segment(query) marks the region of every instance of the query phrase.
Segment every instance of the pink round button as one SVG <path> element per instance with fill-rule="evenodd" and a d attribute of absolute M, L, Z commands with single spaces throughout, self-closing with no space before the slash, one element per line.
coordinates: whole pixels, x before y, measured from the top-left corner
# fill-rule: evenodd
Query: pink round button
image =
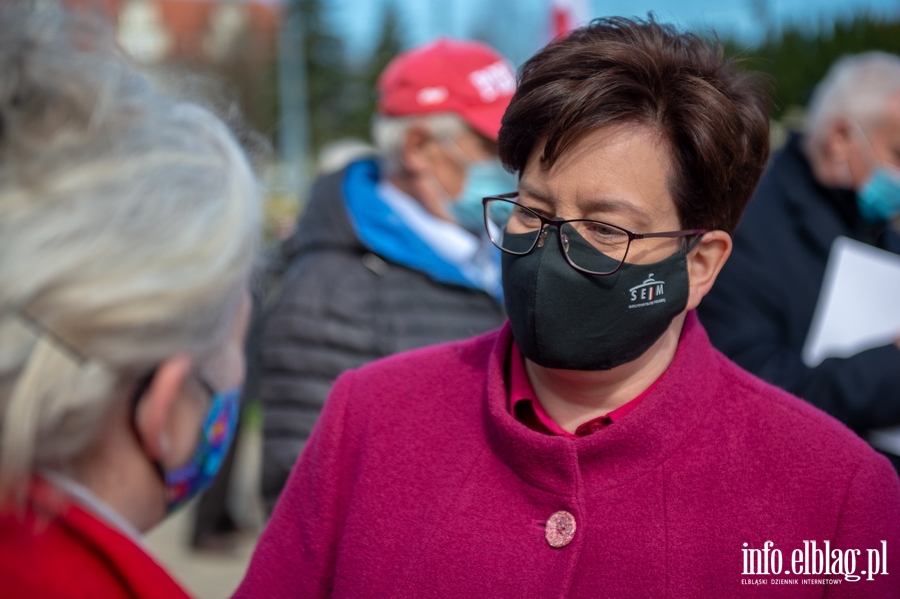
<path fill-rule="evenodd" d="M 545 537 L 548 543 L 551 547 L 558 548 L 564 547 L 570 543 L 574 537 L 576 529 L 576 523 L 573 515 L 566 511 L 558 511 L 551 516 L 546 523 L 545 532 Z"/>

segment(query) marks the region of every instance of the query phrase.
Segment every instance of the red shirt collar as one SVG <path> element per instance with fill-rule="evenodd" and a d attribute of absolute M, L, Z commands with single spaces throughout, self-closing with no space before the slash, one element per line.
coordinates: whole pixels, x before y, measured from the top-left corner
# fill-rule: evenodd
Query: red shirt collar
<path fill-rule="evenodd" d="M 541 404 L 528 378 L 523 358 L 514 341 L 511 346 L 507 368 L 509 375 L 509 411 L 516 419 L 532 429 L 547 434 L 575 438 L 588 435 L 621 419 L 633 410 L 656 386 L 662 377 L 653 382 L 645 391 L 625 404 L 606 414 L 582 423 L 573 434 L 566 431 L 549 416 Z"/>

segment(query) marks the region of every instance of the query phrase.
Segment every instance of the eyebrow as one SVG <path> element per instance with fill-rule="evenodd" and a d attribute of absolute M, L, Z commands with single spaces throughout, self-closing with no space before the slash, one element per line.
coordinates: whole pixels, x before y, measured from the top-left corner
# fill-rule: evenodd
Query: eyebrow
<path fill-rule="evenodd" d="M 640 220 L 641 224 L 647 225 L 650 216 L 630 201 L 620 198 L 611 198 L 607 197 L 588 200 L 584 203 L 589 212 L 628 212 Z M 519 186 L 519 192 L 537 200 L 546 205 L 553 205 L 553 200 L 549 195 L 536 189 L 520 179 Z"/>
<path fill-rule="evenodd" d="M 535 199 L 542 203 L 549 205 L 554 204 L 548 195 L 537 190 L 529 185 L 522 179 L 520 179 L 518 185 L 518 191 L 520 195 L 524 193 L 530 197 Z"/>

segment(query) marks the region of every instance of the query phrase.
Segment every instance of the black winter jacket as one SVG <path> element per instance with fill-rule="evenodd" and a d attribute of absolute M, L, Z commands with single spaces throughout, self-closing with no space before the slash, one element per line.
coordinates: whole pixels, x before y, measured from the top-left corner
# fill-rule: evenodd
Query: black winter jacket
<path fill-rule="evenodd" d="M 501 325 L 504 317 L 502 309 L 489 294 L 477 290 L 435 282 L 425 274 L 382 259 L 363 246 L 350 223 L 343 198 L 344 171 L 318 180 L 313 188 L 309 204 L 294 236 L 283 245 L 288 263 L 281 290 L 266 321 L 261 346 L 260 398 L 264 407 L 263 496 L 271 510 L 321 410 L 334 380 L 340 373 L 394 353 L 480 334 Z"/>
<path fill-rule="evenodd" d="M 814 179 L 810 165 L 801 150 L 799 137 L 794 136 L 766 171 L 734 235 L 734 251 L 710 293 L 697 310 L 715 346 L 745 369 L 803 398 L 857 430 L 900 424 L 900 350 L 894 344 L 872 349 L 846 359 L 827 359 L 814 369 L 806 366 L 800 357 L 820 291 L 831 245 L 840 235 L 900 254 L 900 237 L 886 225 L 871 226 L 861 218 L 853 191 L 825 188 Z"/>

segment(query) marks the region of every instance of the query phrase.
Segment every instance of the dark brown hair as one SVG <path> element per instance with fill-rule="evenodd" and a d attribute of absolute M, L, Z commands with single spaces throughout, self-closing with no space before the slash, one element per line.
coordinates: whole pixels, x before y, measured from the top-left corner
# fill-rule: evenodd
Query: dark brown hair
<path fill-rule="evenodd" d="M 669 185 L 683 227 L 733 231 L 760 177 L 769 155 L 767 100 L 760 74 L 741 72 L 725 59 L 721 48 L 714 48 L 694 34 L 678 33 L 673 26 L 659 24 L 651 18 L 647 21 L 619 18 L 600 19 L 547 46 L 520 68 L 518 88 L 503 119 L 499 137 L 499 154 L 506 168 L 521 173 L 537 144 L 544 143 L 541 164 L 546 169 L 586 134 L 608 125 L 629 124 L 648 126 L 659 132 L 671 148 L 674 173 Z"/>

